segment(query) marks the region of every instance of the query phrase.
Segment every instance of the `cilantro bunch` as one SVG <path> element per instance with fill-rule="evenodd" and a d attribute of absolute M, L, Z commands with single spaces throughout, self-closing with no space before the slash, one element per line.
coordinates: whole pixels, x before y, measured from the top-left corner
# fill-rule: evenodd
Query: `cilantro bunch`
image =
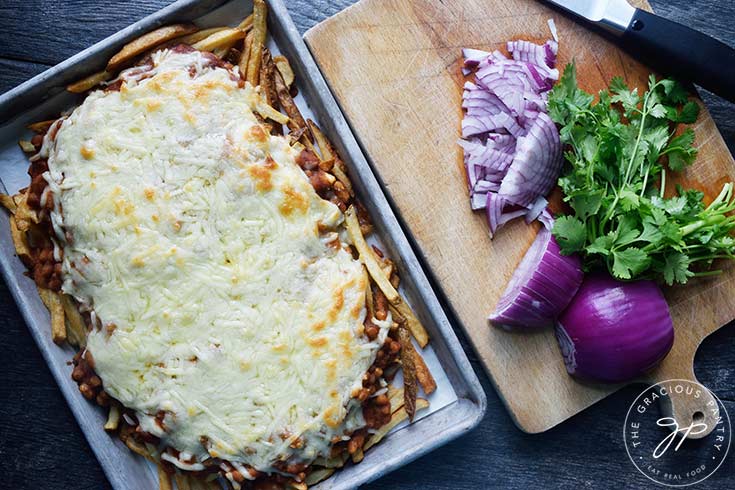
<path fill-rule="evenodd" d="M 733 184 L 728 182 L 712 203 L 705 207 L 702 192 L 677 186 L 677 196 L 664 197 L 667 170 L 675 173 L 693 162 L 696 156 L 693 131 L 689 128 L 677 135 L 677 123 L 693 123 L 699 114 L 698 104 L 688 100 L 686 88 L 672 79 L 658 80 L 651 74 L 647 91 L 641 96 L 636 88 L 631 90 L 619 76 L 611 80 L 609 91 L 601 91 L 595 104 L 593 96 L 577 87 L 575 64 L 566 66 L 563 76 L 548 95 L 548 114 L 560 127 L 560 140 L 569 147 L 565 155 L 567 164 L 558 182 L 573 213 L 556 219 L 553 233 L 564 254 L 581 253 L 587 268 L 605 266 L 614 277 L 625 280 L 641 278 L 663 279 L 667 284 L 686 283 L 690 277 L 714 274 L 718 272 L 707 270 L 714 260 L 720 258 L 735 258 L 735 240 L 731 234 L 735 224 L 735 217 L 728 216 L 735 208 Z"/>

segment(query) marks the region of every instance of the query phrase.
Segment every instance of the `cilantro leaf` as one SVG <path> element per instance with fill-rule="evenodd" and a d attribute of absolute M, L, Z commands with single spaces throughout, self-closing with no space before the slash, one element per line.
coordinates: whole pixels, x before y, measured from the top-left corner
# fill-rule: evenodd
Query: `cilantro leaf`
<path fill-rule="evenodd" d="M 640 249 L 635 247 L 630 247 L 622 250 L 616 250 L 612 251 L 614 260 L 613 265 L 612 272 L 614 276 L 620 279 L 629 279 L 645 270 L 649 267 L 651 260 L 647 253 Z"/>
<path fill-rule="evenodd" d="M 580 251 L 584 245 L 587 238 L 587 231 L 583 222 L 575 217 L 569 216 L 564 216 L 556 219 L 552 232 L 558 243 L 562 254 L 567 255 Z"/>
<path fill-rule="evenodd" d="M 668 167 L 674 171 L 680 171 L 686 166 L 690 165 L 694 160 L 698 151 L 693 145 L 695 136 L 692 128 L 688 128 L 684 132 L 672 139 L 666 147 L 663 153 L 668 156 Z"/>
<path fill-rule="evenodd" d="M 663 268 L 663 274 L 666 284 L 671 285 L 675 282 L 681 283 L 683 284 L 687 282 L 688 278 L 694 276 L 693 272 L 689 270 L 690 260 L 688 256 L 682 253 L 678 252 L 665 255 L 665 262 Z"/>

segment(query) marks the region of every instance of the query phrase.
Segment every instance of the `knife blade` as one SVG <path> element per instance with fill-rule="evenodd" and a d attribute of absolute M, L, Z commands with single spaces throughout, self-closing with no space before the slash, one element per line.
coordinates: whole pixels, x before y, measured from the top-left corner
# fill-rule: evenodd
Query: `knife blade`
<path fill-rule="evenodd" d="M 694 83 L 730 101 L 735 103 L 735 49 L 720 41 L 691 28 L 632 6 L 625 0 L 546 0 L 612 35 L 618 44 L 630 54 L 662 74 L 674 76 L 680 80 Z"/>

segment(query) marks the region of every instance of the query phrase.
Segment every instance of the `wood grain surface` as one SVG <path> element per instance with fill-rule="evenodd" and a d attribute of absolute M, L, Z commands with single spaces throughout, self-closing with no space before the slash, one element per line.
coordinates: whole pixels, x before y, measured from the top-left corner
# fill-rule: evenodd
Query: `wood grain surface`
<path fill-rule="evenodd" d="M 390 489 L 569 488 L 622 489 L 652 488 L 652 484 L 634 469 L 627 457 L 621 435 L 626 410 L 643 386 L 627 387 L 542 435 L 523 434 L 513 424 L 463 336 L 458 332 L 488 395 L 488 413 L 480 426 L 473 432 L 365 488 Z M 0 283 L 0 341 L 5 346 L 3 368 L 0 372 L 0 489 L 109 489 L 104 476 L 51 377 L 4 284 Z M 94 2 L 90 0 L 3 0 L 0 4 L 0 93 L 170 2 L 162 0 Z M 731 414 L 735 414 L 735 328 L 731 325 L 706 338 L 695 359 L 695 370 L 699 379 L 723 399 Z M 735 4 L 713 0 L 651 0 L 656 11 L 676 21 L 684 22 L 735 46 L 733 23 Z M 353 3 L 349 0 L 291 0 L 287 3 L 296 24 L 302 32 Z M 730 149 L 735 151 L 735 123 L 732 119 L 734 106 L 706 93 L 703 97 Z M 700 488 L 731 489 L 735 462 L 732 452 L 724 466 Z"/>
<path fill-rule="evenodd" d="M 528 226 L 520 219 L 499 231 L 491 241 L 484 212 L 473 212 L 468 204 L 465 174 L 457 141 L 462 112 L 459 108 L 465 78 L 461 72 L 461 47 L 503 51 L 508 40 L 521 38 L 540 42 L 550 37 L 547 19 L 554 17 L 560 38 L 559 68 L 576 59 L 578 83 L 591 94 L 605 88 L 614 76 L 622 75 L 630 86 L 645 88 L 650 70 L 636 62 L 610 42 L 573 19 L 533 0 L 365 0 L 309 30 L 304 37 L 373 165 L 439 285 L 519 427 L 533 433 L 547 430 L 616 390 L 619 386 L 580 383 L 567 375 L 552 328 L 526 335 L 488 327 L 487 316 L 499 299 L 517 265 L 535 237 L 538 226 Z M 700 341 L 735 317 L 735 267 L 728 267 L 723 274 L 666 290 L 676 333 L 675 345 L 660 367 L 646 378 L 653 382 L 669 379 L 694 379 L 693 359 Z M 668 178 L 671 192 L 678 183 L 703 190 L 710 199 L 718 194 L 724 182 L 735 181 L 735 163 L 706 108 L 693 126 L 699 151 L 697 162 L 678 178 Z M 672 414 L 682 426 L 690 424 L 694 412 L 705 413 L 712 399 L 706 396 L 693 403 L 674 397 Z M 708 413 L 706 423 L 714 430 L 717 413 Z M 633 2 L 640 8 L 651 9 L 645 0 Z"/>

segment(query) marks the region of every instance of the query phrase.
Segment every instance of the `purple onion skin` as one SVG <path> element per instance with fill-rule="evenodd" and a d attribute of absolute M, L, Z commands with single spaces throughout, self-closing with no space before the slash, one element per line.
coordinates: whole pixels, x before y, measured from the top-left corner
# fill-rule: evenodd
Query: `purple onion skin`
<path fill-rule="evenodd" d="M 539 233 L 514 273 L 494 312 L 488 318 L 493 325 L 509 330 L 525 331 L 553 326 L 555 320 L 569 304 L 583 280 L 581 261 L 577 255 L 564 256 L 560 252 L 559 246 L 550 231 L 544 226 Z"/>
<path fill-rule="evenodd" d="M 666 301 L 659 287 L 652 281 L 621 282 L 605 274 L 591 274 L 586 277 L 575 297 L 558 320 L 557 335 L 569 374 L 585 380 L 608 383 L 617 383 L 631 380 L 643 374 L 657 365 L 670 352 L 674 339 L 673 324 Z"/>

